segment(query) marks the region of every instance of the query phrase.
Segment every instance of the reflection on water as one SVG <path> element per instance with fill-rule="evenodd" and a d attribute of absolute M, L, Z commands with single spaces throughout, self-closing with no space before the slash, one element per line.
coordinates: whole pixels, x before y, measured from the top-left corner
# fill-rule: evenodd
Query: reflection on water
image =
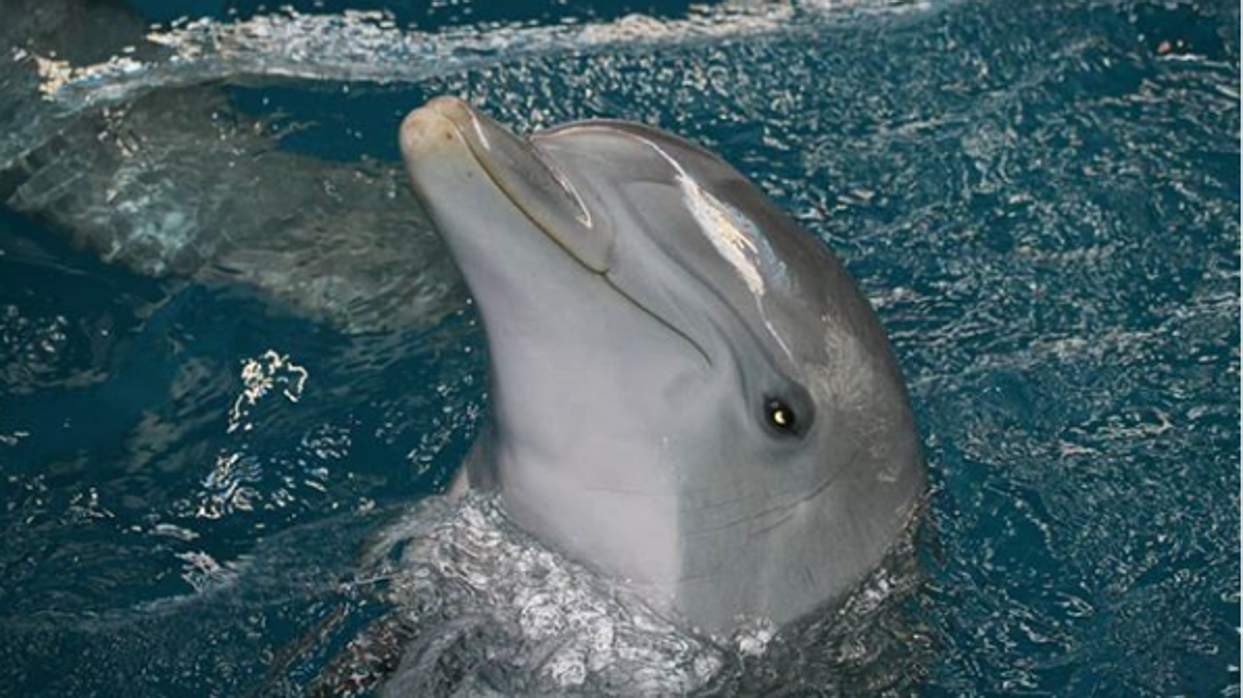
<path fill-rule="evenodd" d="M 555 7 L 490 25 L 463 14 L 439 28 L 405 5 L 388 15 L 252 12 L 158 29 L 107 3 L 42 2 L 39 14 L 15 0 L 0 31 L 0 371 L 0 684 L 19 694 L 225 695 L 324 688 L 351 670 L 429 691 L 697 689 L 700 693 L 1238 695 L 1239 180 L 1239 7 L 1205 2 L 992 3 L 836 7 L 776 2 L 586 16 Z M 401 181 L 394 132 L 403 112 L 436 93 L 462 94 L 521 131 L 599 115 L 646 121 L 681 133 L 722 154 L 840 253 L 878 309 L 903 364 L 927 446 L 933 490 L 914 549 L 885 567 L 842 608 L 771 637 L 762 622 L 715 643 L 645 620 L 599 580 L 524 539 L 484 500 L 456 510 L 426 499 L 412 520 L 406 507 L 446 485 L 480 425 L 487 394 L 483 341 L 454 270 Z"/>

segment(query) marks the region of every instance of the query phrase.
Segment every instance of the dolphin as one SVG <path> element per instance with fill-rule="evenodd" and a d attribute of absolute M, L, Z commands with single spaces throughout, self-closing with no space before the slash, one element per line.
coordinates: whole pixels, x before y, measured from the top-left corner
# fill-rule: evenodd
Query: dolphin
<path fill-rule="evenodd" d="M 837 259 L 729 164 L 677 136 L 641 124 L 603 119 L 573 123 L 519 138 L 460 99 L 442 96 L 409 113 L 400 127 L 400 147 L 413 190 L 449 248 L 478 307 L 491 362 L 490 422 L 466 462 L 458 486 L 494 490 L 514 522 L 552 547 L 630 587 L 655 609 L 715 635 L 755 618 L 783 625 L 841 597 L 876 567 L 917 513 L 927 481 L 920 443 L 898 365 L 874 311 Z"/>

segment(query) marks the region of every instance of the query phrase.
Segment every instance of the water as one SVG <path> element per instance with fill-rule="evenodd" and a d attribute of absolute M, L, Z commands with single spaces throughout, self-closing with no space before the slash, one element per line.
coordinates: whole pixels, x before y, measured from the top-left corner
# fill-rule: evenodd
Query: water
<path fill-rule="evenodd" d="M 708 694 L 1081 695 L 1239 695 L 1239 13 L 1231 3 L 1095 2 L 707 6 L 601 3 L 587 10 L 548 3 L 496 10 L 469 2 L 392 6 L 390 16 L 358 16 L 336 1 L 276 15 L 251 4 L 185 3 L 177 11 L 216 19 L 141 37 L 148 21 L 170 21 L 167 4 L 78 22 L 90 42 L 44 37 L 0 55 L 0 198 L 0 572 L 0 692 L 12 695 L 248 695 L 336 686 L 348 669 L 375 670 L 346 646 L 374 648 L 419 693 L 687 690 Z M 890 563 L 842 609 L 770 639 L 761 625 L 716 643 L 683 634 L 610 597 L 608 585 L 523 539 L 486 500 L 453 510 L 425 496 L 443 489 L 482 423 L 487 391 L 483 341 L 456 274 L 400 184 L 394 132 L 404 111 L 439 93 L 461 94 L 520 131 L 597 115 L 648 121 L 695 139 L 729 159 L 838 252 L 879 311 L 906 374 L 929 458 L 932 495 L 914 550 Z M 34 56 L 50 46 L 79 70 L 45 68 L 51 99 L 39 98 Z"/>

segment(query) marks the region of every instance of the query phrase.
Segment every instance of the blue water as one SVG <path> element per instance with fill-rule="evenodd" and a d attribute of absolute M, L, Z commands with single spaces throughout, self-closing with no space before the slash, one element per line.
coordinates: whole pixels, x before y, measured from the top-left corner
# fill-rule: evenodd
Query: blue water
<path fill-rule="evenodd" d="M 328 71 L 324 80 L 217 70 L 204 89 L 225 99 L 215 118 L 262 123 L 274 150 L 348 167 L 397 164 L 395 129 L 403 113 L 437 93 L 461 94 L 520 131 L 598 115 L 651 122 L 702 143 L 735 164 L 841 256 L 879 312 L 908 380 L 933 483 L 918 553 L 922 581 L 901 602 L 903 619 L 849 663 L 796 648 L 703 689 L 719 693 L 956 695 L 1239 695 L 1239 214 L 1239 5 L 1226 2 L 1001 2 L 821 10 L 758 33 L 496 55 L 389 84 Z M 74 198 L 50 198 L 41 210 L 9 204 L 0 217 L 0 695 L 237 695 L 301 690 L 381 611 L 340 595 L 368 541 L 414 502 L 445 487 L 486 415 L 485 342 L 460 289 L 447 291 L 424 320 L 351 327 L 217 274 L 151 273 L 101 257 L 64 223 Z M 502 4 L 389 4 L 396 29 L 488 35 L 499 28 L 614 23 L 633 11 L 671 22 L 691 13 L 686 3 Z M 39 131 L 51 143 L 66 128 L 107 130 L 123 104 L 86 108 Z M 255 4 L 180 3 L 176 12 L 236 23 L 268 12 Z M 329 15 L 378 3 L 298 3 L 301 12 Z M 143 22 L 171 20 L 168 4 L 142 2 Z M 400 259 L 411 275 L 431 274 L 444 260 Z M 33 97 L 1 79 L 10 107 Z M 12 134 L 23 111 L 0 106 Z M 153 84 L 133 101 L 181 88 Z"/>

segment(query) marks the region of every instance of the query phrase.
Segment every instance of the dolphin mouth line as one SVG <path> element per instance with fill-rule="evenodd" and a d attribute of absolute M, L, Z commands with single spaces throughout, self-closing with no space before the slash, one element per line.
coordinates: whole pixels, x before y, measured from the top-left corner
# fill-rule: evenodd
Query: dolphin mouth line
<path fill-rule="evenodd" d="M 710 369 L 714 365 L 711 356 L 695 339 L 618 286 L 609 274 L 610 268 L 597 269 L 582 259 L 553 231 L 538 219 L 503 183 L 503 178 L 490 167 L 488 155 L 479 151 L 474 139 L 463 131 L 465 125 L 448 115 L 442 114 L 465 144 L 471 157 L 496 188 L 547 238 L 559 247 L 571 259 L 586 271 L 599 278 L 620 296 L 691 346 Z M 533 154 L 555 179 L 578 203 L 587 217 L 586 223 L 590 223 L 590 214 L 576 191 L 565 178 L 564 174 L 539 154 L 538 147 L 526 140 Z M 470 119 L 471 125 L 486 149 L 488 144 L 487 137 L 481 129 L 475 116 L 471 114 Z"/>
<path fill-rule="evenodd" d="M 597 269 L 585 261 L 577 254 L 552 230 L 538 219 L 503 183 L 503 179 L 494 169 L 495 165 L 489 166 L 489 157 L 479 152 L 473 140 L 464 133 L 462 125 L 453 119 L 449 119 L 454 129 L 466 144 L 472 158 L 493 184 L 544 236 L 553 242 L 567 254 L 576 263 L 591 273 L 607 279 L 609 268 Z M 543 166 L 551 173 L 560 186 L 573 196 L 587 216 L 585 223 L 590 224 L 590 217 L 578 194 L 568 183 L 563 174 L 549 163 L 546 158 L 535 155 Z M 472 117 L 472 124 L 486 148 L 487 139 Z M 532 144 L 533 154 L 539 152 Z"/>

